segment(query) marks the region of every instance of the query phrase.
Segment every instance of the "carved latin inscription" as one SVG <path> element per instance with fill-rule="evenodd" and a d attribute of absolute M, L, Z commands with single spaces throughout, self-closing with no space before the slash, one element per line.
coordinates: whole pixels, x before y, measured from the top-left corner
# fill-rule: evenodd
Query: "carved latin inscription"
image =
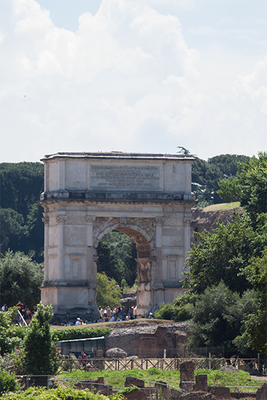
<path fill-rule="evenodd" d="M 120 189 L 136 189 L 145 188 L 148 190 L 159 190 L 159 167 L 151 166 L 142 166 L 138 167 L 130 166 L 91 166 L 91 187 L 101 189 L 112 188 L 117 190 Z"/>

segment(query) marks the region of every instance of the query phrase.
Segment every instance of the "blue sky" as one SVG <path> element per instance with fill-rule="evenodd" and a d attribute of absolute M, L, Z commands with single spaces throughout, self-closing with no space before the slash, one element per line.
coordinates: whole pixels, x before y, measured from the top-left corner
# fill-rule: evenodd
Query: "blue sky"
<path fill-rule="evenodd" d="M 1 145 L 0 162 L 38 161 L 43 155 L 61 151 L 106 151 L 117 150 L 131 152 L 175 153 L 178 146 L 183 146 L 203 159 L 226 153 L 252 155 L 267 148 L 267 2 L 260 0 L 38 0 L 0 0 L 0 80 Z"/>

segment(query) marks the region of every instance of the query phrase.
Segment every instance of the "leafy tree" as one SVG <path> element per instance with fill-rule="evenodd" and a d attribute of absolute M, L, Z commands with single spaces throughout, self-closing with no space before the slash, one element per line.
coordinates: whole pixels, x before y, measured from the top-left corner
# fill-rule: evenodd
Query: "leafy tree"
<path fill-rule="evenodd" d="M 0 216 L 0 233 L 4 236 L 0 240 L 2 244 L 1 249 L 2 253 L 9 248 L 14 251 L 22 251 L 25 253 L 31 253 L 36 262 L 43 262 L 43 253 L 44 231 L 41 219 L 42 213 L 42 208 L 35 203 L 40 198 L 40 194 L 43 190 L 43 165 L 40 163 L 4 163 L 0 164 L 0 205 L 1 209 Z"/>
<path fill-rule="evenodd" d="M 0 232 L 2 235 L 1 244 L 1 252 L 6 251 L 9 247 L 15 250 L 20 246 L 19 240 L 23 234 L 23 229 L 24 221 L 23 216 L 11 208 L 0 208 Z"/>
<path fill-rule="evenodd" d="M 173 304 L 166 303 L 162 303 L 159 308 L 155 313 L 155 318 L 160 319 L 173 319 L 176 321 L 185 321 L 191 319 L 193 315 L 193 307 L 199 296 L 195 294 L 191 291 L 186 291 L 182 296 L 178 296 L 174 301 Z"/>
<path fill-rule="evenodd" d="M 101 241 L 100 242 L 97 249 L 98 260 L 97 262 L 98 272 L 104 272 L 108 277 L 113 278 L 115 279 L 118 284 L 122 282 L 121 281 L 123 277 L 123 266 L 121 260 L 120 260 L 115 256 L 111 252 L 109 244 Z"/>
<path fill-rule="evenodd" d="M 267 213 L 267 152 L 258 152 L 258 158 L 254 156 L 248 161 L 238 164 L 239 170 L 237 176 L 238 183 L 241 185 L 242 189 L 241 201 L 241 205 L 246 207 L 246 208 L 255 226 L 258 215 L 262 213 Z"/>
<path fill-rule="evenodd" d="M 109 306 L 112 308 L 117 304 L 121 303 L 120 302 L 121 295 L 121 291 L 117 284 L 115 280 L 110 278 L 104 273 L 97 273 L 97 293 L 96 300 L 97 304 L 103 308 Z"/>
<path fill-rule="evenodd" d="M 160 308 L 159 309 L 155 311 L 154 315 L 156 319 L 172 320 L 174 316 L 174 308 L 172 304 L 163 302 L 163 303 L 160 304 Z"/>
<path fill-rule="evenodd" d="M 112 231 L 105 235 L 99 244 L 97 249 L 98 261 L 98 272 L 105 272 L 110 278 L 114 278 L 120 285 L 123 279 L 125 280 L 127 285 L 130 287 L 134 284 L 137 274 L 137 264 L 136 260 L 137 256 L 136 247 L 131 238 L 121 232 L 116 231 Z"/>
<path fill-rule="evenodd" d="M 40 302 L 37 306 L 37 310 L 34 315 L 31 322 L 28 326 L 23 346 L 23 363 L 25 372 L 29 374 L 38 375 L 54 375 L 57 371 L 59 365 L 58 361 L 58 357 L 55 345 L 52 341 L 49 322 L 52 317 L 51 306 L 45 306 Z"/>
<path fill-rule="evenodd" d="M 226 154 L 224 155 L 216 156 L 208 159 L 208 161 L 206 161 L 198 158 L 197 157 L 192 166 L 192 190 L 195 194 L 200 206 L 204 206 L 211 204 L 221 203 L 222 199 L 217 192 L 219 189 L 219 181 L 229 177 L 237 175 L 238 166 L 238 162 L 243 162 L 249 159 L 249 157 L 241 155 L 232 155 Z"/>
<path fill-rule="evenodd" d="M 27 304 L 31 308 L 40 301 L 40 287 L 43 280 L 43 266 L 32 261 L 30 257 L 18 252 L 14 254 L 12 251 L 8 251 L 0 259 L 0 280 L 1 300 L 2 304 L 6 303 L 8 307 L 14 306 L 20 299 L 23 304 Z"/>
<path fill-rule="evenodd" d="M 189 273 L 185 272 L 184 286 L 192 288 L 194 293 L 203 293 L 206 288 L 219 284 L 222 280 L 230 290 L 240 293 L 253 286 L 240 274 L 249 263 L 250 257 L 260 255 L 264 247 L 264 237 L 257 232 L 253 230 L 250 220 L 246 215 L 240 216 L 235 212 L 233 215 L 233 222 L 228 222 L 226 225 L 218 223 L 217 227 L 212 234 L 206 231 L 202 233 L 196 233 L 199 237 L 201 241 L 199 245 L 193 245 L 192 249 L 186 263 L 190 269 Z"/>
<path fill-rule="evenodd" d="M 190 348 L 205 347 L 210 347 L 225 346 L 225 356 L 231 356 L 237 352 L 237 349 L 232 341 L 240 334 L 242 326 L 242 321 L 245 315 L 255 311 L 257 307 L 255 293 L 251 291 L 248 293 L 244 293 L 242 297 L 237 293 L 230 291 L 224 283 L 220 282 L 217 286 L 208 287 L 199 297 L 193 309 L 193 317 L 189 323 L 189 327 L 192 334 L 189 339 L 188 343 Z"/>
<path fill-rule="evenodd" d="M 198 299 L 198 295 L 195 294 L 191 291 L 187 291 L 182 296 L 178 296 L 174 301 L 173 303 L 174 311 L 174 317 L 175 321 L 183 321 L 188 320 L 192 318 L 193 307 Z"/>
<path fill-rule="evenodd" d="M 258 308 L 256 312 L 247 316 L 245 320 L 245 331 L 243 336 L 247 341 L 247 345 L 256 350 L 264 354 L 267 359 L 267 245 L 263 252 L 263 257 L 256 257 L 251 260 L 250 265 L 246 267 L 245 271 L 247 278 L 251 283 L 256 290 L 258 294 Z"/>
<path fill-rule="evenodd" d="M 220 197 L 225 203 L 236 202 L 241 200 L 241 185 L 238 184 L 237 181 L 236 177 L 231 176 L 227 179 L 219 180 L 218 184 L 220 188 L 217 192 L 217 193 Z"/>
<path fill-rule="evenodd" d="M 44 174 L 44 165 L 39 163 L 22 162 L 24 163 L 0 163 L 0 182 L 1 204 L 1 208 L 11 208 L 21 214 L 25 220 L 29 211 L 30 206 L 38 200 L 39 200 L 40 194 L 43 190 Z"/>

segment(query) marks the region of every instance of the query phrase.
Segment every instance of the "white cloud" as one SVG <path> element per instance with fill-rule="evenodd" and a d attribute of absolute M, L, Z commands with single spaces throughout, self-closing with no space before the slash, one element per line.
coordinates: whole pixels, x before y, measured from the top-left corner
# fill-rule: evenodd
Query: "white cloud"
<path fill-rule="evenodd" d="M 244 100 L 245 98 L 259 108 L 261 112 L 267 114 L 267 56 L 265 56 L 264 60 L 259 61 L 256 65 L 252 73 L 247 75 L 240 75 L 238 76 L 233 89 L 236 96 L 240 96 Z"/>
<path fill-rule="evenodd" d="M 46 31 L 52 27 L 53 25 L 49 15 L 49 11 L 42 9 L 38 3 L 33 0 L 14 0 L 13 5 L 14 13 L 16 20 L 15 32 L 21 34 L 28 32 L 42 32 Z"/>
<path fill-rule="evenodd" d="M 251 126 L 258 127 L 262 122 L 256 107 L 250 112 L 240 106 L 250 107 L 250 102 L 266 107 L 266 86 L 263 81 L 264 73 L 262 64 L 257 65 L 253 74 L 238 77 L 233 87 L 233 77 L 238 67 L 232 68 L 231 80 L 225 64 L 233 61 L 229 54 L 217 56 L 215 51 L 205 58 L 197 49 L 189 48 L 184 38 L 179 19 L 172 15 L 164 15 L 153 9 L 153 1 L 139 2 L 127 0 L 104 0 L 96 15 L 85 13 L 79 17 L 79 28 L 76 33 L 53 26 L 48 10 L 43 9 L 33 0 L 13 0 L 13 14 L 1 45 L 6 61 L 1 67 L 1 74 L 5 77 L 1 93 L 2 121 L 6 145 L 2 156 L 6 161 L 39 159 L 45 154 L 62 151 L 112 150 L 162 152 L 175 152 L 178 145 L 183 145 L 202 158 L 225 152 L 247 153 L 251 146 L 245 144 L 251 134 Z M 234 137 L 235 132 L 242 132 L 245 139 L 241 142 Z M 254 135 L 256 150 L 261 136 Z M 233 145 L 229 152 L 229 139 Z M 250 99 L 243 102 L 243 97 Z"/>

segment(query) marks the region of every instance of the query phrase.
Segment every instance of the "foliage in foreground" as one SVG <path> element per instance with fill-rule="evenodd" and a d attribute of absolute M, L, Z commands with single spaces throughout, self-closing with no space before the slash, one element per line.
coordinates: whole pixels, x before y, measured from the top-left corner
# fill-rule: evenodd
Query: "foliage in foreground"
<path fill-rule="evenodd" d="M 85 390 L 81 390 L 69 388 L 60 388 L 47 390 L 44 388 L 30 388 L 25 391 L 16 393 L 8 393 L 3 395 L 2 398 L 6 400 L 22 400 L 26 399 L 45 400 L 109 400 L 120 400 L 123 398 L 119 395 L 109 396 L 109 397 L 102 395 L 93 393 L 86 389 Z"/>
<path fill-rule="evenodd" d="M 247 274 L 247 278 L 253 285 L 257 291 L 258 295 L 258 307 L 257 311 L 246 316 L 245 321 L 245 326 L 246 330 L 240 338 L 241 342 L 245 341 L 247 345 L 254 349 L 259 351 L 267 357 L 267 247 L 266 245 L 262 258 L 257 257 L 252 259 L 250 265 L 246 268 L 245 273 Z"/>
<path fill-rule="evenodd" d="M 3 393 L 11 391 L 14 392 L 19 389 L 19 386 L 14 375 L 10 374 L 8 371 L 0 370 L 0 393 Z"/>
<path fill-rule="evenodd" d="M 16 349 L 22 342 L 26 329 L 22 327 L 12 324 L 12 321 L 17 312 L 17 308 L 14 307 L 5 312 L 0 311 L 0 347 L 1 351 L 0 352 L 2 357 L 5 353 L 10 353 Z"/>
<path fill-rule="evenodd" d="M 40 302 L 37 306 L 37 310 L 34 315 L 31 322 L 28 327 L 26 333 L 23 345 L 22 358 L 22 367 L 24 373 L 36 375 L 53 375 L 57 372 L 58 366 L 58 356 L 55 345 L 52 340 L 51 335 L 49 321 L 52 317 L 51 306 L 45 306 Z"/>

